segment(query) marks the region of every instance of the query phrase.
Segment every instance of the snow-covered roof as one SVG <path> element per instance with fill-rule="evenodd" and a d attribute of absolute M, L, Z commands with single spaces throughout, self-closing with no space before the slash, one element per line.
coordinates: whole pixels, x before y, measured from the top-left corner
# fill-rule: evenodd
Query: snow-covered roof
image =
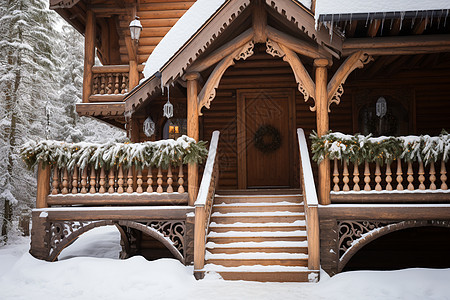
<path fill-rule="evenodd" d="M 227 4 L 231 0 L 197 0 L 191 7 L 177 22 L 164 37 L 155 48 L 147 61 L 143 73 L 145 78 L 149 78 L 164 67 L 170 60 L 202 27 L 205 23 L 219 11 L 222 6 Z M 311 0 L 293 0 L 301 3 L 305 8 L 310 8 L 311 4 Z M 250 1 L 242 1 L 247 3 Z"/>
<path fill-rule="evenodd" d="M 320 16 L 329 15 L 369 14 L 376 13 L 391 13 L 395 12 L 404 14 L 406 12 L 433 11 L 443 11 L 444 14 L 448 15 L 448 11 L 450 8 L 450 0 L 371 0 L 373 1 L 365 0 L 342 0 L 338 1 L 334 0 L 317 0 L 315 8 L 315 18 L 321 20 Z"/>

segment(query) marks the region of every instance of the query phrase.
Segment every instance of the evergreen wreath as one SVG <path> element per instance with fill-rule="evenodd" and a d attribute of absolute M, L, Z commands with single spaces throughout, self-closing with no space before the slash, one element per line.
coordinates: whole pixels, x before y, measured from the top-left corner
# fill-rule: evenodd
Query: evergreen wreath
<path fill-rule="evenodd" d="M 281 144 L 281 135 L 278 129 L 271 125 L 261 125 L 255 133 L 253 138 L 254 146 L 259 150 L 264 153 L 270 153 L 275 151 L 280 148 Z M 270 137 L 270 142 L 265 142 L 265 137 Z"/>

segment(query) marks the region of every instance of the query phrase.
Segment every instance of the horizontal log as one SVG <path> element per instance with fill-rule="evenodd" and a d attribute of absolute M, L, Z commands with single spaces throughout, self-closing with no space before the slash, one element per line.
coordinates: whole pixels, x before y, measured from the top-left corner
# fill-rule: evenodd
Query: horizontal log
<path fill-rule="evenodd" d="M 450 203 L 450 193 L 390 193 L 374 194 L 364 193 L 349 193 L 331 194 L 330 196 L 332 203 Z"/>
<path fill-rule="evenodd" d="M 168 27 L 168 26 L 172 27 L 178 20 L 178 18 L 163 18 L 159 19 L 140 19 L 141 24 L 144 28 L 155 27 Z M 125 28 L 129 26 L 129 22 L 128 20 L 124 20 L 119 23 L 121 28 Z"/>
<path fill-rule="evenodd" d="M 122 102 L 124 98 L 125 95 L 123 94 L 106 94 L 102 95 L 93 95 L 89 96 L 89 102 Z"/>
<path fill-rule="evenodd" d="M 159 194 L 155 193 L 129 194 L 119 194 L 115 193 L 113 194 L 84 194 L 70 195 L 72 194 L 64 195 L 49 195 L 47 199 L 48 205 L 85 205 L 89 206 L 100 205 L 148 205 L 152 206 L 161 205 L 187 205 L 188 194 L 186 193 L 178 194 L 180 193 L 170 193 L 172 194 L 165 193 Z"/>
<path fill-rule="evenodd" d="M 95 74 L 116 73 L 123 72 L 129 72 L 129 65 L 105 65 L 103 66 L 93 66 L 92 68 L 92 72 Z"/>
<path fill-rule="evenodd" d="M 117 103 L 111 102 L 113 103 L 76 103 L 76 109 L 77 113 L 81 116 L 123 116 L 125 109 L 125 102 Z"/>
<path fill-rule="evenodd" d="M 35 209 L 36 212 L 47 212 L 48 216 L 47 219 L 51 221 L 83 221 L 106 220 L 182 220 L 186 219 L 186 214 L 194 211 L 193 207 L 185 206 L 165 206 L 151 207 L 147 206 L 145 207 L 117 207 L 113 208 L 107 207 L 97 207 L 93 208 L 85 207 L 78 208 L 74 207 L 66 208 L 57 208 Z"/>
<path fill-rule="evenodd" d="M 375 205 L 353 204 L 330 204 L 332 205 L 319 206 L 319 214 L 320 220 L 327 219 L 356 220 L 397 220 L 401 221 L 406 220 L 422 220 L 447 219 L 450 214 L 450 205 L 446 204 L 425 204 L 421 205 L 379 204 Z"/>
<path fill-rule="evenodd" d="M 168 2 L 140 3 L 139 6 L 139 10 L 141 11 L 162 10 L 186 10 L 190 8 L 193 4 L 196 1 L 182 2 L 178 2 L 166 1 Z"/>
<path fill-rule="evenodd" d="M 141 18 L 144 19 L 148 19 L 169 18 L 179 18 L 187 11 L 185 10 L 155 10 L 151 11 L 140 11 L 136 14 Z"/>

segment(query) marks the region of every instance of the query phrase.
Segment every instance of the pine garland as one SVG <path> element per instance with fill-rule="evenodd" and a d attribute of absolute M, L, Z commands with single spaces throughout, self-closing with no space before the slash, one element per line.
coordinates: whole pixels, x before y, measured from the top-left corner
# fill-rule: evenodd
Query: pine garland
<path fill-rule="evenodd" d="M 319 138 L 317 134 L 314 130 L 310 137 L 312 141 L 312 146 L 313 160 L 319 163 L 327 157 L 332 160 L 336 159 L 348 161 L 359 164 L 364 161 L 373 162 L 377 162 L 381 164 L 390 163 L 397 158 L 399 158 L 414 162 L 416 161 L 423 162 L 427 165 L 432 162 L 443 160 L 446 162 L 450 156 L 450 135 L 444 129 L 439 136 L 431 137 L 427 135 L 417 136 L 388 137 L 384 136 L 376 138 L 371 137 L 371 135 L 365 136 L 357 134 L 355 135 L 346 135 L 338 132 L 334 133 L 331 131 Z"/>
<path fill-rule="evenodd" d="M 176 140 L 170 139 L 153 142 L 135 143 L 109 143 L 105 144 L 85 143 L 67 143 L 58 141 L 46 140 L 40 142 L 30 141 L 25 144 L 21 150 L 21 155 L 28 168 L 31 169 L 41 161 L 46 165 L 55 165 L 73 170 L 76 166 L 82 169 L 89 165 L 93 166 L 97 169 L 104 167 L 108 169 L 120 164 L 127 168 L 131 166 L 137 166 L 138 168 L 151 167 L 157 167 L 168 168 L 169 165 L 175 165 L 193 163 L 202 163 L 208 153 L 206 146 L 206 142 L 201 141 L 197 143 L 194 139 L 188 137 L 184 135 Z"/>

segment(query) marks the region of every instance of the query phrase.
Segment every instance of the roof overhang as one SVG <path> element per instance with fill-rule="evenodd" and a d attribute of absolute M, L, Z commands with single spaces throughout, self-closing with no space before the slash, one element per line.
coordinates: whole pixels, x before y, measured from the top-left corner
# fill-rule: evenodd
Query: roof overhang
<path fill-rule="evenodd" d="M 183 45 L 154 75 L 144 80 L 125 97 L 125 114 L 130 115 L 135 111 L 137 107 L 149 98 L 158 89 L 183 76 L 187 69 L 226 29 L 250 4 L 250 0 L 227 0 L 223 4 Z M 314 16 L 311 12 L 296 0 L 265 0 L 265 3 L 271 8 L 289 21 L 308 36 L 319 45 L 338 53 L 342 51 L 343 38 L 338 31 L 332 32 L 327 29 L 323 28 L 316 30 Z"/>

